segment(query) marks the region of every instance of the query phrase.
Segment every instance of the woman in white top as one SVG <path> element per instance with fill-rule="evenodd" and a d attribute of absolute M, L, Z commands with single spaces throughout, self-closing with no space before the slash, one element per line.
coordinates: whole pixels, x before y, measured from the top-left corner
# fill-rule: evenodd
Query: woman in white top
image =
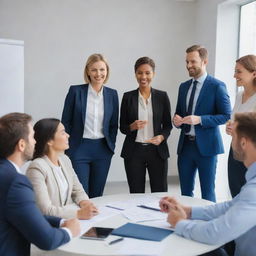
<path fill-rule="evenodd" d="M 63 218 L 72 218 L 76 217 L 80 219 L 89 219 L 98 213 L 97 209 L 89 199 L 78 179 L 72 167 L 71 161 L 69 159 L 63 152 L 70 147 L 68 140 L 69 136 L 65 131 L 63 124 L 57 119 L 49 118 L 38 121 L 34 126 L 36 144 L 33 160 L 28 169 L 26 174 L 32 183 L 36 196 L 36 202 L 42 212 L 46 215 L 57 216 Z"/>
<path fill-rule="evenodd" d="M 243 87 L 243 90 L 239 91 L 237 94 L 232 114 L 232 119 L 235 113 L 248 112 L 256 111 L 256 55 L 247 55 L 238 59 L 236 62 L 234 77 L 236 81 L 238 87 Z M 241 188 L 245 183 L 245 176 L 246 168 L 243 163 L 234 159 L 233 154 L 232 148 L 230 148 L 228 163 L 228 175 L 229 185 L 232 197 L 234 197 L 239 193 Z M 229 121 L 226 126 L 226 130 L 227 134 L 231 135 L 232 131 L 232 121 Z"/>

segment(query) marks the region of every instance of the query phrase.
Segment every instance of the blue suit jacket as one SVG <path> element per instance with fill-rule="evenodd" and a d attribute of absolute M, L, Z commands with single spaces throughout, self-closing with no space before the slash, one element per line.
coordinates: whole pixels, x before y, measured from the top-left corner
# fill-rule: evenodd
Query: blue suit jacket
<path fill-rule="evenodd" d="M 195 125 L 196 142 L 199 150 L 202 156 L 211 156 L 219 154 L 224 152 L 222 140 L 218 126 L 225 123 L 226 121 L 230 119 L 231 109 L 230 100 L 224 83 L 220 81 L 209 75 L 208 74 L 201 89 L 196 105 L 194 115 L 201 116 L 201 124 Z M 193 80 L 188 80 L 180 85 L 179 90 L 178 99 L 176 109 L 176 113 L 182 117 L 186 116 L 186 99 L 189 88 Z M 184 140 L 185 133 L 183 124 L 180 128 L 181 128 L 181 132 L 179 140 L 177 153 L 180 154 L 182 151 Z"/>
<path fill-rule="evenodd" d="M 154 136 L 159 135 L 163 135 L 164 140 L 157 148 L 159 155 L 162 159 L 167 159 L 169 156 L 169 152 L 167 142 L 169 136 L 172 128 L 171 115 L 171 109 L 170 102 L 168 96 L 166 92 L 151 88 L 152 101 L 153 121 Z M 136 136 L 137 138 L 137 130 L 133 131 L 130 131 L 130 124 L 137 120 L 138 120 L 138 96 L 139 92 L 137 88 L 136 90 L 131 91 L 124 93 L 121 106 L 120 125 L 120 129 L 122 133 L 126 135 L 121 154 L 121 157 L 126 158 L 132 157 L 134 151 Z"/>
<path fill-rule="evenodd" d="M 60 222 L 60 218 L 47 216 L 47 217 L 42 215 L 39 209 L 37 208 L 33 191 L 32 186 L 27 177 L 18 173 L 13 165 L 8 160 L 0 159 L 0 256 L 25 256 L 30 255 L 30 243 L 34 244 L 38 247 L 44 250 L 50 250 L 54 249 L 70 240 L 68 233 L 65 230 L 53 227 L 58 227 Z"/>
<path fill-rule="evenodd" d="M 64 107 L 62 115 L 62 122 L 67 132 L 70 135 L 69 144 L 70 147 L 67 153 L 70 157 L 74 151 L 78 146 L 80 144 L 83 137 L 85 120 L 86 114 L 87 96 L 88 92 L 88 84 L 79 85 L 71 86 L 65 100 Z M 119 105 L 117 91 L 113 89 L 103 86 L 104 109 L 103 132 L 110 150 L 114 153 L 118 124 Z"/>

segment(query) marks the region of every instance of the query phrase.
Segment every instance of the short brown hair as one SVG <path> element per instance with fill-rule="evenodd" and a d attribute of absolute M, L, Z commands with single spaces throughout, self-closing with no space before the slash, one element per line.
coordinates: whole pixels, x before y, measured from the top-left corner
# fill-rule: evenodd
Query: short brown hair
<path fill-rule="evenodd" d="M 13 154 L 15 150 L 15 148 L 20 139 L 24 139 L 24 140 L 28 141 L 29 129 L 28 125 L 30 121 L 31 123 L 32 118 L 31 116 L 24 113 L 20 113 L 14 112 L 16 113 L 12 113 L 2 116 L 0 119 L 0 157 L 2 158 L 6 158 Z"/>
<path fill-rule="evenodd" d="M 198 52 L 201 59 L 202 60 L 206 60 L 208 57 L 208 53 L 207 49 L 203 46 L 199 45 L 194 45 L 186 49 L 186 53 L 188 53 L 196 51 Z"/>
<path fill-rule="evenodd" d="M 106 59 L 102 54 L 92 54 L 92 55 L 88 57 L 84 70 L 84 79 L 86 83 L 90 83 L 91 81 L 89 76 L 88 75 L 88 70 L 89 66 L 96 62 L 101 61 L 103 61 L 105 63 L 107 70 L 106 80 L 105 78 L 104 83 L 104 84 L 108 81 L 109 77 L 109 75 L 110 69 Z"/>
<path fill-rule="evenodd" d="M 256 148 L 256 112 L 245 112 L 243 113 L 239 113 L 235 114 L 235 122 L 237 122 L 236 130 L 238 138 L 245 137 L 252 141 Z"/>
<path fill-rule="evenodd" d="M 153 71 L 155 71 L 155 61 L 154 63 L 153 59 L 150 58 L 145 56 L 146 57 L 142 57 L 138 59 L 135 63 L 134 67 L 135 73 L 139 67 L 140 66 L 144 64 L 147 64 L 151 66 Z"/>
<path fill-rule="evenodd" d="M 242 65 L 247 71 L 252 72 L 250 73 L 256 72 L 256 56 L 254 55 L 246 55 L 242 57 L 241 57 L 235 61 L 237 62 L 235 63 L 238 63 Z M 256 76 L 253 80 L 253 85 L 256 86 Z"/>

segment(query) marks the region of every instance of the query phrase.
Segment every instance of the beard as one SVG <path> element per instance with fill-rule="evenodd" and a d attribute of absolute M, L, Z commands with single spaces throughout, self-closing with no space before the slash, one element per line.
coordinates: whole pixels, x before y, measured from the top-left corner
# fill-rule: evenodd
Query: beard
<path fill-rule="evenodd" d="M 35 148 L 30 145 L 28 145 L 25 149 L 24 153 L 23 154 L 23 161 L 25 162 L 31 160 L 33 157 L 34 149 Z"/>
<path fill-rule="evenodd" d="M 242 148 L 240 147 L 242 146 L 238 146 L 235 148 L 232 147 L 233 151 L 233 157 L 235 160 L 243 162 L 245 159 L 245 154 Z"/>
<path fill-rule="evenodd" d="M 188 69 L 189 75 L 191 77 L 199 77 L 202 72 L 202 69 L 198 67 L 196 68 L 192 68 Z"/>

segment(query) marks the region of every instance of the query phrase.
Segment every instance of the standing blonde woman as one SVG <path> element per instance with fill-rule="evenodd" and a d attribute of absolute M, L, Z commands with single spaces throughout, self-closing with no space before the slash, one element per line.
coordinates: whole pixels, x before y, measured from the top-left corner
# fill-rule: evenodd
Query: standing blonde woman
<path fill-rule="evenodd" d="M 256 55 L 246 55 L 236 60 L 236 63 L 234 77 L 236 79 L 236 83 L 238 87 L 243 87 L 243 90 L 239 91 L 237 94 L 232 114 L 232 119 L 235 113 L 244 112 L 249 112 L 256 111 Z M 233 198 L 239 193 L 241 188 L 246 182 L 245 177 L 245 173 L 247 169 L 242 162 L 238 161 L 234 159 L 233 154 L 232 148 L 230 148 L 228 163 L 228 176 L 230 191 Z M 231 135 L 232 131 L 232 120 L 226 124 L 226 130 L 227 134 Z"/>
<path fill-rule="evenodd" d="M 118 112 L 119 108 L 117 91 L 104 85 L 107 81 L 109 77 L 109 66 L 105 58 L 100 54 L 93 54 L 87 60 L 84 71 L 84 77 L 86 84 L 71 86 L 66 98 L 62 115 L 62 122 L 70 136 L 70 147 L 67 153 L 71 159 L 74 168 L 77 174 L 79 179 L 90 198 L 95 197 L 102 196 L 115 146 L 118 124 Z"/>

